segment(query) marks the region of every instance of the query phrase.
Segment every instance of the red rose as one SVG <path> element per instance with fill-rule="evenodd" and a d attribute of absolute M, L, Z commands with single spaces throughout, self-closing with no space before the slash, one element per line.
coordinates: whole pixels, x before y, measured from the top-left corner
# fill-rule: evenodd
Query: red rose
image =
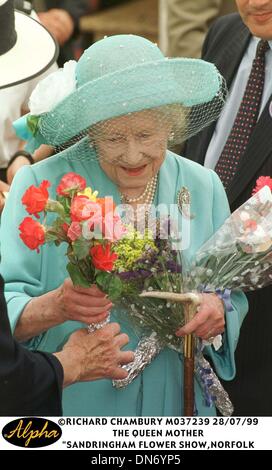
<path fill-rule="evenodd" d="M 88 220 L 96 215 L 98 215 L 101 220 L 101 209 L 100 205 L 95 202 L 91 201 L 90 199 L 85 196 L 81 195 L 83 196 L 77 196 L 73 198 L 70 210 L 70 213 L 72 221 L 76 222 L 80 222 L 84 220 Z"/>
<path fill-rule="evenodd" d="M 90 249 L 90 253 L 92 257 L 93 265 L 94 263 L 95 268 L 104 271 L 112 271 L 115 262 L 118 257 L 117 253 L 112 253 L 111 250 L 111 245 L 107 244 L 104 246 L 100 244 L 94 246 Z"/>
<path fill-rule="evenodd" d="M 70 192 L 73 191 L 83 191 L 86 187 L 86 179 L 77 174 L 73 172 L 69 173 L 65 174 L 60 181 L 60 182 L 56 189 L 57 194 L 60 195 L 67 197 L 70 197 Z"/>
<path fill-rule="evenodd" d="M 26 211 L 30 214 L 34 214 L 38 219 L 39 217 L 38 213 L 44 211 L 46 207 L 48 201 L 49 195 L 47 189 L 50 185 L 49 181 L 43 180 L 39 187 L 36 187 L 32 185 L 27 189 L 22 198 L 22 202 L 26 207 Z"/>
<path fill-rule="evenodd" d="M 272 178 L 269 176 L 262 176 L 257 179 L 255 188 L 253 190 L 252 195 L 256 194 L 259 191 L 265 186 L 268 186 L 272 192 Z"/>
<path fill-rule="evenodd" d="M 38 246 L 45 244 L 45 228 L 38 222 L 34 220 L 30 217 L 26 217 L 22 222 L 19 227 L 20 232 L 20 237 L 27 247 L 32 250 L 36 249 L 39 254 Z"/>

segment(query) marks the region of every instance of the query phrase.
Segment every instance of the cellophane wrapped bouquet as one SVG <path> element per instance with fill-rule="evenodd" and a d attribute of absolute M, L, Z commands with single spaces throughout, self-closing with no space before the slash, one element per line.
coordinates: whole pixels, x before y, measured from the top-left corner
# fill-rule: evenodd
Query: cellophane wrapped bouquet
<path fill-rule="evenodd" d="M 252 291 L 264 287 L 272 282 L 272 199 L 270 187 L 265 186 L 232 214 L 210 240 L 205 243 L 197 253 L 195 261 L 190 268 L 190 274 L 184 278 L 184 285 L 188 288 L 197 288 L 201 287 L 208 291 L 241 289 L 245 291 Z"/>
<path fill-rule="evenodd" d="M 157 298 L 140 298 L 140 291 L 160 291 L 177 293 L 194 292 L 216 293 L 224 300 L 226 315 L 232 310 L 231 301 L 231 292 L 237 290 L 250 291 L 258 289 L 272 283 L 272 199 L 270 187 L 265 186 L 230 216 L 213 236 L 198 250 L 193 261 L 189 264 L 171 249 L 169 241 L 155 240 L 154 245 L 142 254 L 128 270 L 124 260 L 121 276 L 127 284 L 119 301 L 130 305 L 128 316 L 141 331 L 153 331 L 149 337 L 143 337 L 139 344 L 134 364 L 124 366 L 130 371 L 127 379 L 115 382 L 115 386 L 120 387 L 127 385 L 166 345 L 182 353 L 184 340 L 175 336 L 175 331 L 185 323 L 182 304 Z M 207 406 L 215 405 L 223 415 L 232 415 L 233 408 L 228 396 L 203 354 L 203 348 L 208 342 L 195 338 L 195 375 L 201 386 Z M 216 337 L 213 342 L 214 349 L 220 349 L 223 338 Z M 130 243 L 125 238 L 120 244 Z M 139 274 L 142 268 L 144 276 Z M 122 251 L 126 251 L 125 245 Z"/>

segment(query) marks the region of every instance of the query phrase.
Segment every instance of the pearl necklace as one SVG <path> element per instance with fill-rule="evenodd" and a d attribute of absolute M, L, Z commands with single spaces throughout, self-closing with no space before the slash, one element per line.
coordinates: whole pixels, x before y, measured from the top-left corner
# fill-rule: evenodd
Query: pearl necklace
<path fill-rule="evenodd" d="M 139 196 L 134 198 L 130 198 L 125 195 L 121 193 L 120 195 L 121 199 L 121 202 L 125 204 L 135 203 L 145 199 L 145 205 L 150 205 L 153 201 L 155 195 L 157 184 L 157 175 L 156 175 L 152 177 L 152 178 L 147 184 L 145 189 L 143 193 Z"/>

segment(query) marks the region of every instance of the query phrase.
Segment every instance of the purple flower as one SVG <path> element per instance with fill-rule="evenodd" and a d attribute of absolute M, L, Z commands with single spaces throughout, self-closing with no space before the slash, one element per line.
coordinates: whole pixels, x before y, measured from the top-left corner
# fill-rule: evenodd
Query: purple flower
<path fill-rule="evenodd" d="M 121 279 L 127 281 L 135 280 L 140 279 L 144 279 L 152 276 L 152 273 L 149 271 L 142 269 L 137 269 L 139 270 L 123 272 L 118 274 L 120 278 Z"/>

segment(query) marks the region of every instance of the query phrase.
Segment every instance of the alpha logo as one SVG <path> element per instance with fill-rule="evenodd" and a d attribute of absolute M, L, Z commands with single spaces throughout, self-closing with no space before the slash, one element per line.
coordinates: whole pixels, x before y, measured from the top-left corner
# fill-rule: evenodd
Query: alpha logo
<path fill-rule="evenodd" d="M 5 426 L 2 431 L 3 438 L 12 445 L 28 448 L 37 448 L 51 445 L 60 439 L 62 432 L 61 428 L 55 423 L 47 419 L 34 417 L 29 417 L 27 418 L 21 418 L 14 420 L 7 424 Z"/>

